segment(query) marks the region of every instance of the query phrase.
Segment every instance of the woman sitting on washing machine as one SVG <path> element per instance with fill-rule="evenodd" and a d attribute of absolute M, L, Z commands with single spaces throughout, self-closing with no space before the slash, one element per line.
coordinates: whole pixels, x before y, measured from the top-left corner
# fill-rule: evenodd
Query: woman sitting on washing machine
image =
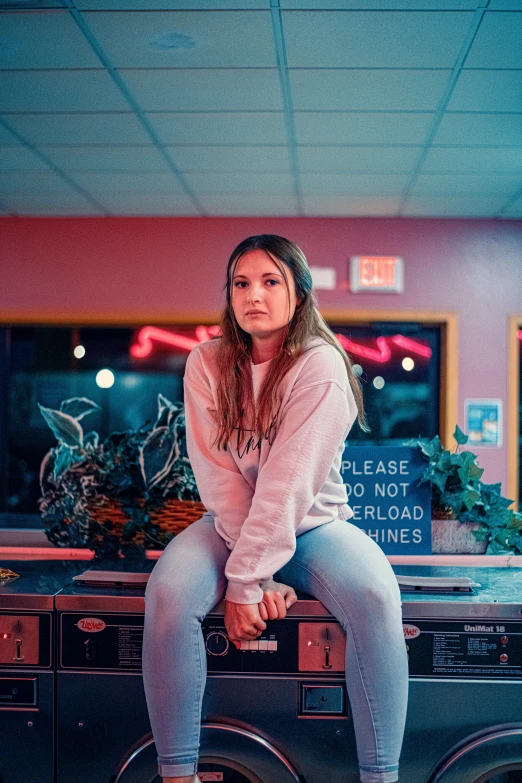
<path fill-rule="evenodd" d="M 187 359 L 184 381 L 187 451 L 206 513 L 170 542 L 154 567 L 147 585 L 143 650 L 143 678 L 150 721 L 158 755 L 158 772 L 165 783 L 194 783 L 197 779 L 201 710 L 206 678 L 206 657 L 201 622 L 219 600 L 226 598 L 225 624 L 229 638 L 238 648 L 241 641 L 254 640 L 266 629 L 266 620 L 282 619 L 296 599 L 294 587 L 315 597 L 337 618 L 346 633 L 346 685 L 353 715 L 361 782 L 390 783 L 397 781 L 408 699 L 408 665 L 402 625 L 401 596 L 396 577 L 381 547 L 348 519 L 354 517 L 339 470 L 345 442 L 355 419 L 367 431 L 360 384 L 347 355 L 319 312 L 305 255 L 293 242 L 273 234 L 249 237 L 236 247 L 227 263 L 226 304 L 220 321 L 221 335 L 195 347 Z"/>

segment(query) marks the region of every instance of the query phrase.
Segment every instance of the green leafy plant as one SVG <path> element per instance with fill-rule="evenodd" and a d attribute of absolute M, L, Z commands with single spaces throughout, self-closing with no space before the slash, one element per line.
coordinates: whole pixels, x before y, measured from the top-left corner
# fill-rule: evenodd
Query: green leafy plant
<path fill-rule="evenodd" d="M 194 475 L 187 455 L 184 410 L 182 403 L 173 403 L 159 393 L 157 418 L 154 424 L 147 422 L 136 430 L 111 433 L 102 444 L 95 430 L 85 434 L 80 420 L 100 407 L 86 398 L 75 397 L 63 401 L 57 411 L 38 404 L 42 415 L 59 442 L 43 458 L 40 470 L 40 485 L 42 496 L 38 501 L 48 539 L 59 546 L 86 546 L 95 550 L 96 559 L 119 557 L 120 550 L 126 557 L 142 557 L 146 548 L 164 548 L 174 535 L 150 521 L 150 512 L 161 508 L 168 499 L 200 500 Z M 118 502 L 130 519 L 123 528 L 121 537 L 114 534 L 112 522 L 108 518 L 103 524 L 92 518 L 92 507 L 102 507 L 107 501 Z M 137 533 L 143 533 L 144 544 L 137 544 Z"/>
<path fill-rule="evenodd" d="M 429 482 L 431 486 L 432 518 L 452 519 L 463 524 L 467 522 L 480 524 L 480 528 L 471 532 L 478 541 L 488 540 L 487 554 L 502 554 L 509 553 L 522 554 L 522 514 L 514 511 L 509 508 L 513 501 L 501 495 L 501 483 L 487 484 L 480 480 L 485 469 L 478 467 L 476 454 L 458 448 L 467 443 L 468 437 L 457 425 L 453 437 L 457 444 L 454 452 L 444 449 L 438 435 L 429 441 L 415 439 L 404 443 L 409 446 L 418 446 L 423 457 L 429 463 L 418 484 Z"/>

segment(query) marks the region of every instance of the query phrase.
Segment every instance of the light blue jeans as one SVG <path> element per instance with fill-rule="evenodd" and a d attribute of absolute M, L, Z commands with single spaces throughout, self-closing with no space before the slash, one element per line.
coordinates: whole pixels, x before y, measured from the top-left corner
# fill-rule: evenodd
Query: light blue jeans
<path fill-rule="evenodd" d="M 337 519 L 298 536 L 295 555 L 273 578 L 315 597 L 337 618 L 346 633 L 346 685 L 353 717 L 360 775 L 362 783 L 392 783 L 398 780 L 399 758 L 402 746 L 408 701 L 408 663 L 402 625 L 401 595 L 395 575 L 382 549 L 363 531 L 348 521 Z M 193 775 L 197 770 L 202 705 L 207 673 L 205 647 L 200 622 L 224 595 L 226 590 L 225 565 L 230 552 L 215 529 L 212 515 L 206 514 L 169 542 L 155 565 L 145 590 L 145 618 L 143 644 L 143 679 L 150 722 L 158 756 L 158 774 L 163 777 Z"/>

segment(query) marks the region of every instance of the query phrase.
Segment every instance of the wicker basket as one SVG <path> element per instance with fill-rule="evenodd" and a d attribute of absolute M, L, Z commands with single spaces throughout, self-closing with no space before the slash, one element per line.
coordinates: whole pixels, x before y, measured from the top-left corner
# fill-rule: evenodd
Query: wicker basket
<path fill-rule="evenodd" d="M 193 500 L 182 500 L 170 498 L 158 509 L 150 511 L 150 521 L 158 526 L 162 531 L 176 535 L 198 519 L 206 512 L 206 508 L 201 502 Z M 96 502 L 90 501 L 87 506 L 90 516 L 98 523 L 104 525 L 109 520 L 112 524 L 111 532 L 121 538 L 124 525 L 131 521 L 131 517 L 124 511 L 119 501 L 112 499 L 104 498 L 101 503 L 99 497 Z M 146 536 L 142 531 L 138 531 L 134 540 L 139 544 L 144 544 Z M 138 505 L 143 508 L 145 502 L 145 498 L 137 498 Z"/>

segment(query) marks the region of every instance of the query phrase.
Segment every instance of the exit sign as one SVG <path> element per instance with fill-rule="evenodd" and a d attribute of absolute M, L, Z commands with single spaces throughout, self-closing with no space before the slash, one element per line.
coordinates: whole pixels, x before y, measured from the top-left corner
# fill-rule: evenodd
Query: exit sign
<path fill-rule="evenodd" d="M 350 290 L 355 293 L 360 292 L 390 292 L 403 293 L 403 259 L 399 257 L 367 256 L 350 257 Z"/>

